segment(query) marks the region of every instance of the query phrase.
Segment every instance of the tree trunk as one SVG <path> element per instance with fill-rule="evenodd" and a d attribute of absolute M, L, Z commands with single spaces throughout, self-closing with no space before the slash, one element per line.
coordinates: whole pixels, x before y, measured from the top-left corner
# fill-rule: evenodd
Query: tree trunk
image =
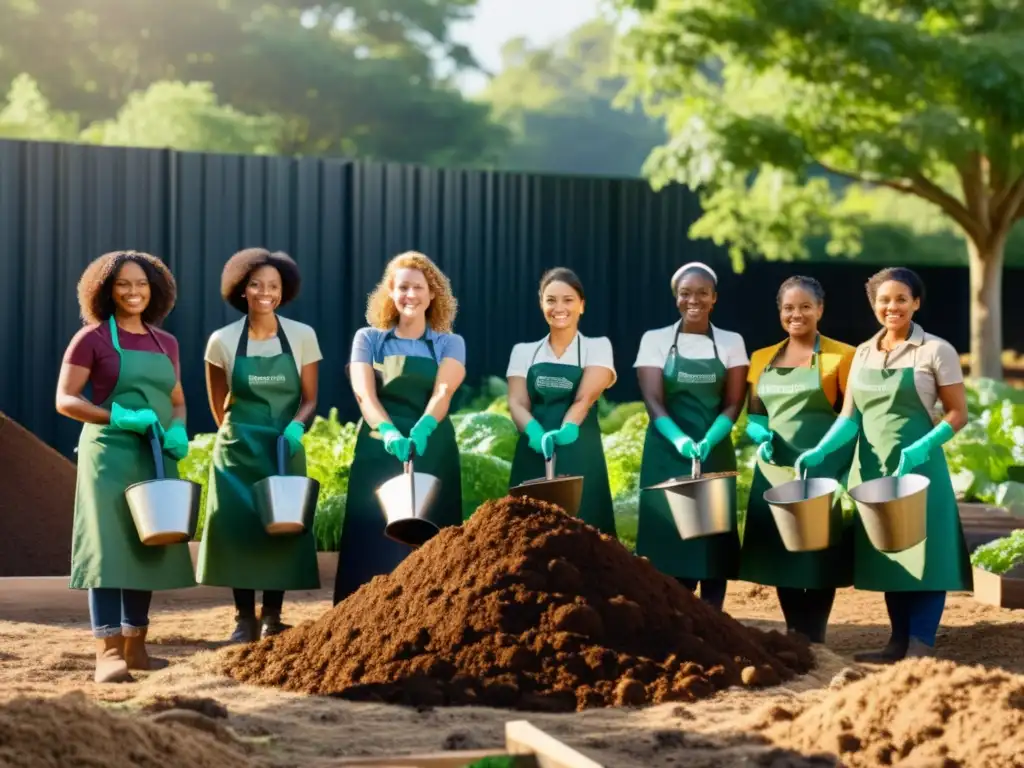
<path fill-rule="evenodd" d="M 980 246 L 968 239 L 970 282 L 970 374 L 972 378 L 982 377 L 998 379 L 1003 378 L 1002 353 L 1002 275 L 1004 260 L 1005 238 L 1000 238 L 991 245 Z"/>

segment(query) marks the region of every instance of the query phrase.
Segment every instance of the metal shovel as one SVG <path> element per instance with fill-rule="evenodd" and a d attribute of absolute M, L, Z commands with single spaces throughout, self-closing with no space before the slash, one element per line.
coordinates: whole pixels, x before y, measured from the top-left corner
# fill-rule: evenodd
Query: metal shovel
<path fill-rule="evenodd" d="M 148 427 L 146 435 L 151 448 L 155 467 L 155 478 L 130 485 L 125 490 L 125 497 L 141 542 L 148 546 L 162 546 L 189 541 L 196 533 L 202 487 L 197 483 L 181 479 L 165 477 L 163 450 L 160 437 L 155 427 Z"/>
<path fill-rule="evenodd" d="M 278 474 L 266 477 L 252 486 L 254 505 L 266 532 L 271 535 L 299 535 L 312 528 L 320 487 L 319 481 L 307 476 L 286 474 L 287 439 L 283 435 L 278 437 L 276 444 L 277 470 Z"/>
<path fill-rule="evenodd" d="M 432 475 L 414 472 L 413 451 L 410 447 L 410 458 L 404 465 L 404 473 L 387 481 L 377 489 L 376 494 L 386 517 L 385 535 L 398 542 L 414 547 L 421 546 L 438 533 L 440 528 L 426 517 L 440 489 L 440 480 Z"/>
<path fill-rule="evenodd" d="M 555 477 L 555 459 L 554 454 L 549 458 L 545 458 L 545 477 L 527 481 L 510 489 L 509 495 L 519 497 L 527 497 L 553 504 L 559 507 L 571 516 L 577 516 L 581 503 L 584 480 L 583 476 L 569 476 Z"/>
<path fill-rule="evenodd" d="M 690 477 L 673 478 L 643 489 L 647 491 L 664 491 L 678 532 L 683 540 L 731 532 L 736 526 L 733 511 L 735 495 L 735 479 L 739 473 L 735 471 L 718 472 L 703 476 L 700 459 L 693 457 Z"/>

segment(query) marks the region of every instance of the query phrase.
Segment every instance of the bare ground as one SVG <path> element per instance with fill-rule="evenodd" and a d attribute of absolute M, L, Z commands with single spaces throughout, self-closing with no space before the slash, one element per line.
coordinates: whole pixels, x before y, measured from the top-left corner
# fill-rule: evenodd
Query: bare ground
<path fill-rule="evenodd" d="M 155 600 L 151 631 L 152 653 L 172 660 L 169 669 L 137 676 L 138 683 L 119 686 L 97 686 L 91 682 L 93 659 L 84 594 L 75 595 L 76 602 L 28 608 L 0 599 L 0 701 L 19 695 L 57 695 L 77 690 L 119 709 L 141 710 L 160 697 L 211 698 L 228 709 L 227 725 L 271 766 L 332 766 L 341 757 L 496 747 L 503 743 L 503 725 L 507 720 L 526 719 L 606 766 L 829 765 L 832 761 L 811 761 L 775 748 L 746 729 L 764 708 L 798 697 L 821 698 L 835 676 L 852 665 L 850 653 L 883 644 L 889 635 L 882 595 L 844 590 L 837 596 L 827 647 L 818 648 L 818 670 L 789 684 L 760 692 L 734 689 L 695 704 L 658 706 L 639 710 L 607 709 L 568 715 L 521 713 L 479 708 L 411 709 L 302 696 L 238 684 L 218 673 L 218 647 L 233 627 L 233 612 L 225 589 L 222 602 Z M 1024 614 L 981 605 L 965 593 L 950 595 L 939 640 L 939 656 L 963 663 L 982 664 L 1024 674 Z M 740 620 L 764 627 L 780 628 L 781 618 L 773 590 L 737 581 L 731 585 L 726 610 Z M 287 601 L 285 620 L 292 624 L 315 618 L 330 607 L 329 591 L 323 590 Z"/>

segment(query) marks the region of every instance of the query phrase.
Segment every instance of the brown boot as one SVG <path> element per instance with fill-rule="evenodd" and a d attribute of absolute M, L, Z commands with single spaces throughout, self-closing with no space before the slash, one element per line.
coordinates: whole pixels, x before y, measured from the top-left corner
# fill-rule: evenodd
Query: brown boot
<path fill-rule="evenodd" d="M 168 660 L 150 657 L 146 647 L 146 639 L 148 632 L 148 627 L 131 629 L 127 628 L 123 629 L 125 641 L 124 646 L 124 655 L 128 669 L 150 671 L 166 668 L 169 664 Z"/>
<path fill-rule="evenodd" d="M 123 655 L 124 642 L 125 638 L 121 635 L 96 639 L 96 666 L 94 681 L 100 684 L 134 682 Z"/>

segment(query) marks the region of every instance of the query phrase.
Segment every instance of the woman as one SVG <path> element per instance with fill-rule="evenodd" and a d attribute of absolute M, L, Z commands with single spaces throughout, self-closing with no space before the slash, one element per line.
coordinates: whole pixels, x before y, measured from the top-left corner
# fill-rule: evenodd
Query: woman
<path fill-rule="evenodd" d="M 859 662 L 895 662 L 904 657 L 932 656 L 947 591 L 972 589 L 971 570 L 949 472 L 941 446 L 966 424 L 968 418 L 963 377 L 958 355 L 949 343 L 927 332 L 912 320 L 923 300 L 924 286 L 917 274 L 906 268 L 889 268 L 876 273 L 867 283 L 867 295 L 882 330 L 856 349 L 841 416 L 818 444 L 797 458 L 797 467 L 815 467 L 859 436 L 849 482 L 850 488 L 884 475 L 922 474 L 930 480 L 927 496 L 927 539 L 919 545 L 900 553 L 883 553 L 872 547 L 861 521 L 855 527 L 854 585 L 859 589 L 884 592 L 892 633 L 885 649 L 854 656 Z M 941 402 L 943 418 L 934 410 Z"/>
<path fill-rule="evenodd" d="M 457 306 L 447 277 L 423 254 L 408 251 L 391 259 L 379 284 L 369 297 L 366 318 L 369 325 L 355 333 L 348 374 L 362 415 L 349 482 L 334 594 L 335 605 L 375 576 L 391 572 L 411 551 L 409 547 L 385 537 L 385 515 L 374 492 L 379 485 L 403 472 L 403 463 L 413 457 L 415 469 L 439 478 L 441 484 L 428 516 L 440 527 L 461 524 L 461 474 L 454 428 L 448 416 L 451 400 L 465 376 L 465 345 L 462 337 L 451 332 Z"/>
<path fill-rule="evenodd" d="M 201 584 L 232 587 L 236 611 L 236 626 L 229 642 L 243 643 L 278 634 L 289 627 L 280 621 L 285 591 L 320 588 L 315 541 L 311 530 L 297 536 L 272 536 L 266 532 L 254 506 L 251 486 L 266 477 L 279 474 L 276 443 L 282 435 L 288 445 L 287 475 L 306 475 L 306 463 L 301 438 L 316 412 L 319 362 L 322 358 L 315 331 L 310 326 L 279 316 L 276 312 L 298 296 L 301 275 L 295 262 L 285 254 L 252 247 L 234 254 L 221 272 L 222 299 L 245 316 L 211 334 L 205 353 L 207 389 L 210 407 L 218 429 L 214 446 L 206 502 L 206 522 L 198 559 L 197 579 Z M 257 620 L 255 590 L 263 590 L 262 611 Z"/>
<path fill-rule="evenodd" d="M 674 478 L 690 476 L 692 460 L 699 457 L 704 473 L 736 470 L 736 459 L 730 433 L 745 398 L 749 362 L 742 336 L 713 326 L 709 319 L 717 299 L 717 276 L 709 266 L 693 261 L 677 270 L 670 282 L 681 320 L 666 327 L 644 333 L 635 364 L 642 395 L 651 420 L 645 439 L 640 476 L 641 489 Z M 736 576 L 739 546 L 737 531 L 682 541 L 674 523 L 664 491 L 642 491 L 640 496 L 637 554 L 648 558 L 655 567 L 696 591 L 699 582 L 702 599 L 720 610 L 724 602 L 728 579 Z M 730 511 L 735 522 L 735 507 Z"/>
<path fill-rule="evenodd" d="M 616 376 L 611 343 L 606 337 L 588 338 L 578 332 L 579 319 L 585 308 L 585 294 L 579 278 L 568 268 L 556 268 L 544 273 L 540 285 L 540 306 L 550 330 L 546 338 L 536 342 L 518 344 L 513 347 L 507 371 L 509 405 L 511 416 L 522 433 L 517 445 L 511 472 L 510 487 L 545 475 L 544 458 L 551 456 L 558 445 L 557 469 L 560 474 L 585 476 L 581 508 L 581 519 L 606 533 L 615 536 L 615 522 L 608 476 L 595 404 L 603 392 L 615 382 Z"/>
<path fill-rule="evenodd" d="M 838 496 L 832 508 L 833 539 L 830 548 L 813 552 L 790 552 L 784 545 L 763 494 L 772 487 L 793 480 L 793 464 L 800 453 L 814 447 L 835 421 L 844 394 L 855 348 L 820 335 L 817 328 L 824 311 L 824 289 L 811 277 L 795 276 L 782 283 L 777 296 L 781 324 L 788 337 L 781 343 L 755 351 L 750 365 L 747 434 L 759 448 L 750 494 L 741 552 L 739 578 L 776 587 L 788 631 L 801 633 L 815 643 L 823 643 L 837 587 L 852 584 L 852 526 L 845 525 Z M 852 448 L 837 452 L 807 476 L 845 479 L 852 457 Z"/>
<path fill-rule="evenodd" d="M 168 268 L 156 257 L 132 251 L 106 253 L 88 265 L 78 284 L 79 309 L 86 325 L 72 339 L 63 358 L 56 394 L 56 411 L 84 424 L 77 448 L 77 472 L 70 588 L 88 589 L 91 624 L 96 643 L 96 683 L 132 682 L 131 670 L 147 670 L 166 666 L 166 661 L 149 658 L 146 647 L 152 591 L 195 586 L 187 543 L 148 547 L 141 542 L 123 492 L 130 485 L 156 477 L 147 433 L 152 427 L 162 436 L 165 477 L 177 478 L 177 461 L 187 456 L 186 409 L 179 371 L 177 342 L 172 335 L 155 327 L 169 314 L 175 304 L 176 284 Z M 82 395 L 87 385 L 92 389 L 89 398 Z"/>

